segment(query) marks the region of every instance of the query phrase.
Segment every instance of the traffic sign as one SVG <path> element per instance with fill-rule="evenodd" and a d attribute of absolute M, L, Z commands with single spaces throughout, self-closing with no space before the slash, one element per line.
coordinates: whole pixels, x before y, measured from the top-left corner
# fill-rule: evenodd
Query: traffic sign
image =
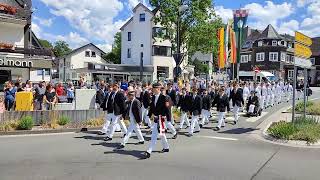
<path fill-rule="evenodd" d="M 297 66 L 301 67 L 302 68 L 311 68 L 312 64 L 310 60 L 310 59 L 303 58 L 297 57 L 295 57 L 294 65 Z"/>
<path fill-rule="evenodd" d="M 295 41 L 305 45 L 307 46 L 311 46 L 312 44 L 312 39 L 309 37 L 301 33 L 296 31 L 295 34 Z"/>
<path fill-rule="evenodd" d="M 310 48 L 299 43 L 295 43 L 295 56 L 299 57 L 306 58 L 306 59 L 311 57 L 312 53 L 311 49 Z"/>

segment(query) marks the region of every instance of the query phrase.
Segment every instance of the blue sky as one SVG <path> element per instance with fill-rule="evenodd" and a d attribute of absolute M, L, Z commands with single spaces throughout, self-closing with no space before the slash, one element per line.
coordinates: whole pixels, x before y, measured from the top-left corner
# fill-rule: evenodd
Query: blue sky
<path fill-rule="evenodd" d="M 114 35 L 119 29 L 132 15 L 131 9 L 140 2 L 144 3 L 148 6 L 148 0 L 33 0 L 33 8 L 34 10 L 32 28 L 39 38 L 46 39 L 52 42 L 59 40 L 63 40 L 69 43 L 72 48 L 76 48 L 89 42 L 92 42 L 106 51 L 110 51 Z M 296 29 L 312 37 L 320 36 L 320 32 L 317 27 L 320 27 L 320 0 L 275 0 L 271 1 L 261 0 L 214 0 L 215 9 L 217 13 L 225 21 L 232 17 L 232 9 L 244 8 L 249 10 L 249 14 L 248 25 L 254 28 L 263 30 L 268 24 L 272 24 L 280 33 L 284 33 L 293 34 Z"/>

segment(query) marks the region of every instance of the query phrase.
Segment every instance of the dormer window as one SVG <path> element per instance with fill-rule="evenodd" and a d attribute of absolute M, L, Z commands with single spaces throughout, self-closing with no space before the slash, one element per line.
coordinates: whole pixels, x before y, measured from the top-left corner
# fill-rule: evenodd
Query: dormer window
<path fill-rule="evenodd" d="M 258 47 L 261 47 L 263 45 L 263 41 L 259 41 L 258 43 Z"/>
<path fill-rule="evenodd" d="M 96 54 L 93 50 L 91 53 L 91 57 L 96 57 Z"/>
<path fill-rule="evenodd" d="M 141 13 L 140 16 L 140 22 L 144 22 L 145 20 L 145 13 Z"/>
<path fill-rule="evenodd" d="M 90 57 L 90 51 L 85 51 L 85 57 Z"/>
<path fill-rule="evenodd" d="M 277 46 L 277 41 L 273 40 L 272 42 L 272 46 Z"/>

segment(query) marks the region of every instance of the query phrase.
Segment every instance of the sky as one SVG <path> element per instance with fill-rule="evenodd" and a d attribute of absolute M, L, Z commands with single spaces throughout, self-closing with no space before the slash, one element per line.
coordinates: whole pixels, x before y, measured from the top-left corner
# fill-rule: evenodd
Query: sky
<path fill-rule="evenodd" d="M 140 2 L 151 8 L 147 0 L 33 0 L 33 12 L 32 29 L 40 39 L 45 39 L 53 43 L 59 40 L 66 41 L 73 49 L 92 42 L 102 49 L 107 52 L 111 51 L 114 34 L 119 31 L 120 27 L 132 16 L 132 9 Z M 215 11 L 225 22 L 232 17 L 232 10 L 242 8 L 249 10 L 248 25 L 254 29 L 264 30 L 268 24 L 272 24 L 278 32 L 294 35 L 294 31 L 300 31 L 311 37 L 320 36 L 320 31 L 318 27 L 320 27 L 320 0 L 262 0 L 214 0 L 213 2 Z"/>

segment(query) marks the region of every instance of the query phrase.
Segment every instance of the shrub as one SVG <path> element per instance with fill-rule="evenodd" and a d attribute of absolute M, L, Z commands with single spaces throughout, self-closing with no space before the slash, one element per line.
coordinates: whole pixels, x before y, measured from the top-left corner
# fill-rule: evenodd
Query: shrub
<path fill-rule="evenodd" d="M 308 106 L 306 110 L 308 114 L 309 113 L 311 115 L 320 115 L 320 104 L 316 104 L 314 105 L 309 107 Z"/>
<path fill-rule="evenodd" d="M 57 125 L 64 126 L 69 123 L 70 123 L 71 120 L 70 119 L 68 116 L 62 116 L 58 119 L 57 123 L 59 124 Z"/>
<path fill-rule="evenodd" d="M 22 118 L 21 118 L 18 123 L 17 129 L 22 130 L 31 130 L 34 124 L 33 120 L 31 116 L 26 116 Z"/>
<path fill-rule="evenodd" d="M 296 104 L 295 110 L 299 112 L 302 112 L 304 109 L 304 102 L 300 102 Z M 311 101 L 307 101 L 306 104 L 306 106 L 307 108 L 313 106 L 314 104 L 315 103 Z"/>
<path fill-rule="evenodd" d="M 13 120 L 9 121 L 5 121 L 0 124 L 0 131 L 4 131 L 6 132 L 16 130 L 18 126 L 18 121 L 16 120 Z"/>
<path fill-rule="evenodd" d="M 297 132 L 297 128 L 291 123 L 290 122 L 280 121 L 275 123 L 271 126 L 269 127 L 268 131 L 273 137 L 281 139 L 289 140 L 291 135 Z"/>
<path fill-rule="evenodd" d="M 318 125 L 314 125 L 308 124 L 310 125 L 306 125 L 297 132 L 292 135 L 292 139 L 295 140 L 307 141 L 308 144 L 312 144 L 317 142 L 320 137 L 320 126 Z"/>
<path fill-rule="evenodd" d="M 90 127 L 101 127 L 104 123 L 104 119 L 102 118 L 95 118 L 97 119 L 92 119 L 85 121 L 84 125 Z"/>

